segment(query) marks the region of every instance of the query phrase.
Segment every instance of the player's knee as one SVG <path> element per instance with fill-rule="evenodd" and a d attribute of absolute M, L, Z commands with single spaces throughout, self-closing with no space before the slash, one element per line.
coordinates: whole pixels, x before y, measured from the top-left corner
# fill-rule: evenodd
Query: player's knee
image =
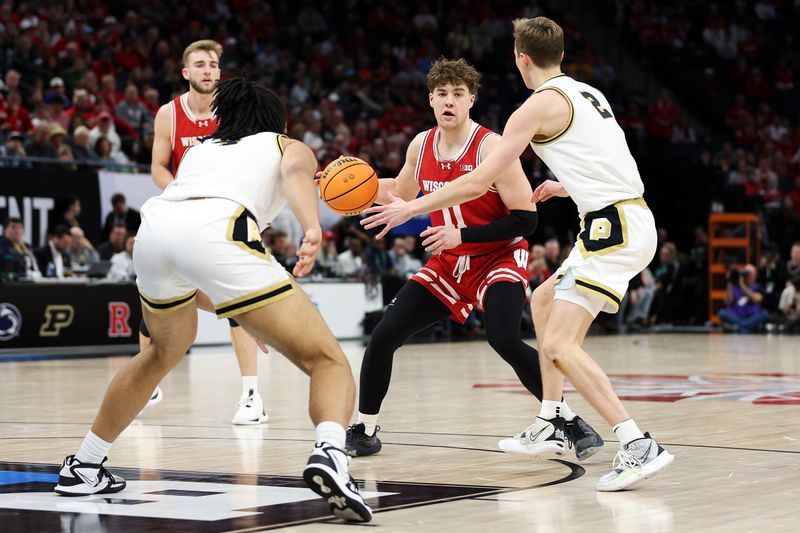
<path fill-rule="evenodd" d="M 509 357 L 513 357 L 518 340 L 510 332 L 499 330 L 501 329 L 487 328 L 487 340 L 492 349 L 502 356 L 507 361 Z"/>
<path fill-rule="evenodd" d="M 181 359 L 186 353 L 190 346 L 188 345 L 181 345 L 173 343 L 168 344 L 159 342 L 157 339 L 152 339 L 149 348 L 149 352 L 153 363 L 159 365 L 165 365 L 169 367 L 173 366 L 177 360 Z"/>
<path fill-rule="evenodd" d="M 391 354 L 399 348 L 405 340 L 396 330 L 389 321 L 381 320 L 376 327 L 371 336 L 365 353 L 365 357 L 380 357 L 375 354 Z"/>
<path fill-rule="evenodd" d="M 547 358 L 551 362 L 555 364 L 569 356 L 571 352 L 567 343 L 555 336 L 551 336 L 543 341 L 540 348 L 541 355 Z"/>

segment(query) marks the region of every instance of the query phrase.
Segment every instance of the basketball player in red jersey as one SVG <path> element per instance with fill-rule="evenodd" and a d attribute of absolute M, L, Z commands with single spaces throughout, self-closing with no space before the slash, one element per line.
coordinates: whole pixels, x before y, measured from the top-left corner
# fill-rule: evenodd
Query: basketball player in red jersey
<path fill-rule="evenodd" d="M 217 128 L 217 122 L 210 108 L 217 83 L 220 77 L 220 58 L 222 54 L 222 45 L 212 40 L 202 40 L 191 43 L 184 51 L 182 75 L 189 83 L 189 91 L 178 96 L 160 108 L 156 115 L 151 170 L 153 181 L 163 190 L 175 179 L 184 153 L 192 146 L 198 143 L 198 138 L 212 135 Z M 232 423 L 242 425 L 265 423 L 268 417 L 257 389 L 257 359 L 256 342 L 234 321 L 229 319 L 231 326 L 230 335 L 242 376 L 243 390 Z M 213 307 L 204 295 L 198 297 L 198 306 L 213 312 Z M 151 403 L 160 401 L 161 391 L 157 388 Z M 144 326 L 139 339 L 146 343 L 148 334 Z"/>
<path fill-rule="evenodd" d="M 521 340 L 520 325 L 528 279 L 528 244 L 521 236 L 533 233 L 537 223 L 536 206 L 530 203 L 531 188 L 518 161 L 497 178 L 487 193 L 469 202 L 431 213 L 432 225 L 446 228 L 431 228 L 421 235 L 429 237 L 422 243 L 447 241 L 451 249 L 433 248 L 436 254 L 400 290 L 371 336 L 361 365 L 358 422 L 348 429 L 347 448 L 350 455 L 371 455 L 382 449 L 377 434 L 378 413 L 389 386 L 394 352 L 411 336 L 448 316 L 463 324 L 476 304 L 485 310 L 485 323 L 489 343 L 514 370 L 525 387 L 541 401 L 542 383 L 537 351 Z M 469 111 L 474 102 L 479 83 L 480 74 L 463 59 L 454 60 L 441 59 L 433 64 L 428 75 L 429 97 L 437 123 L 434 128 L 418 134 L 409 145 L 405 163 L 396 178 L 380 180 L 376 203 L 385 204 L 398 197 L 410 202 L 422 190 L 423 194 L 431 193 L 472 170 L 490 153 L 500 140 L 498 135 L 469 119 Z M 562 401 L 561 410 L 566 422 L 561 429 L 575 446 L 577 458 L 587 459 L 603 445 L 602 439 Z M 556 455 L 564 454 L 563 440 L 548 451 Z"/>

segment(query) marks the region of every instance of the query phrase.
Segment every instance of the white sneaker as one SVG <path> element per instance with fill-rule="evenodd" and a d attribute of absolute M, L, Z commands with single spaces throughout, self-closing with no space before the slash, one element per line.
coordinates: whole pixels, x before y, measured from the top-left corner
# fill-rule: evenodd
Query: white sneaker
<path fill-rule="evenodd" d="M 147 402 L 146 406 L 152 406 L 157 404 L 161 402 L 164 396 L 162 391 L 158 385 Z"/>
<path fill-rule="evenodd" d="M 524 454 L 539 457 L 545 457 L 562 456 L 566 450 L 564 429 L 565 421 L 563 417 L 556 417 L 550 420 L 536 417 L 535 421 L 522 432 L 514 437 L 500 440 L 498 444 L 500 449 L 506 452 Z"/>
<path fill-rule="evenodd" d="M 59 473 L 59 480 L 54 489 L 56 493 L 66 496 L 86 496 L 94 494 L 106 494 L 119 492 L 125 488 L 126 482 L 123 478 L 113 475 L 102 466 L 106 459 L 99 464 L 81 463 L 71 454 L 65 458 Z"/>
<path fill-rule="evenodd" d="M 231 422 L 236 425 L 251 425 L 260 424 L 268 420 L 268 416 L 264 408 L 262 400 L 258 392 L 250 389 L 246 395 L 243 395 L 237 404 L 237 410 Z"/>
<path fill-rule="evenodd" d="M 673 463 L 674 457 L 650 437 L 649 433 L 645 433 L 643 438 L 634 440 L 625 445 L 617 454 L 613 462 L 612 471 L 601 478 L 598 482 L 596 487 L 598 491 L 607 492 L 623 490 L 642 480 L 652 477 L 658 472 Z"/>
<path fill-rule="evenodd" d="M 303 477 L 308 487 L 316 493 L 328 501 L 332 514 L 344 520 L 354 522 L 369 522 L 372 517 L 372 510 L 358 491 L 356 483 L 350 475 L 348 469 L 350 458 L 344 451 L 330 444 L 324 442 L 315 444 L 313 451 L 303 472 Z"/>

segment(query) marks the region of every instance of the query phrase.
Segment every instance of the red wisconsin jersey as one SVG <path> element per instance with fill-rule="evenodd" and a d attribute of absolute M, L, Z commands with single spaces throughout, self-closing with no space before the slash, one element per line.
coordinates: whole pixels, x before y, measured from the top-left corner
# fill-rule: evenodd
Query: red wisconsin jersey
<path fill-rule="evenodd" d="M 416 168 L 416 179 L 424 195 L 428 194 L 444 186 L 448 183 L 473 170 L 480 163 L 482 145 L 487 138 L 496 133 L 473 122 L 471 131 L 467 141 L 457 156 L 451 160 L 445 160 L 440 157 L 437 147 L 440 134 L 437 126 L 425 133 Z M 453 225 L 459 228 L 484 225 L 510 214 L 495 188 L 491 187 L 484 195 L 468 202 L 430 213 L 432 226 Z M 459 255 L 484 255 L 509 245 L 517 239 L 484 243 L 465 243 L 444 253 Z"/>
<path fill-rule="evenodd" d="M 198 120 L 193 115 L 188 104 L 188 92 L 173 99 L 170 103 L 173 112 L 172 131 L 172 158 L 173 176 L 177 176 L 178 167 L 186 150 L 198 143 L 198 138 L 213 134 L 217 128 L 217 121 L 211 118 Z"/>

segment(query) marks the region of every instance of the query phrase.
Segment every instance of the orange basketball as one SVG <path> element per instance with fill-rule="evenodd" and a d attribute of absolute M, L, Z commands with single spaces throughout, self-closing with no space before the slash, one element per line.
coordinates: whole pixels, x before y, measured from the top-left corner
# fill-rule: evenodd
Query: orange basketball
<path fill-rule="evenodd" d="M 356 215 L 372 205 L 378 193 L 378 178 L 373 168 L 367 163 L 359 158 L 348 156 L 341 156 L 327 165 L 320 177 L 319 185 L 321 198 L 325 201 L 332 210 L 344 215 Z"/>

